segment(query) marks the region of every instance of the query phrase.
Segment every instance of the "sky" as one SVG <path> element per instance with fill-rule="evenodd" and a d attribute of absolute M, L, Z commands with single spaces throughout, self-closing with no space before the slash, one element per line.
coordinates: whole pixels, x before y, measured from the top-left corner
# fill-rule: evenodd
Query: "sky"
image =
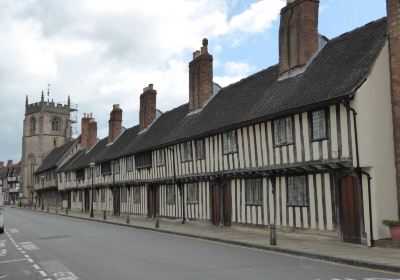
<path fill-rule="evenodd" d="M 223 87 L 277 63 L 280 9 L 287 4 L 285 0 L 72 0 L 2 0 L 0 14 L 0 162 L 12 159 L 16 162 L 21 159 L 22 139 L 22 127 L 24 116 L 26 94 L 31 104 L 40 101 L 41 90 L 47 91 L 50 83 L 50 100 L 57 102 L 66 102 L 69 94 L 72 102 L 78 105 L 78 120 L 86 113 L 92 113 L 98 124 L 98 136 L 102 138 L 108 134 L 108 118 L 113 104 L 119 104 L 123 110 L 123 126 L 130 127 L 138 123 L 139 96 L 147 84 L 152 83 L 157 91 L 157 108 L 164 112 L 188 102 L 188 66 L 193 52 L 201 47 L 202 38 L 207 37 L 209 42 L 209 51 L 214 57 L 214 80 Z M 320 0 L 319 21 L 319 32 L 330 39 L 387 15 L 385 0 Z M 79 121 L 75 131 L 80 132 Z"/>

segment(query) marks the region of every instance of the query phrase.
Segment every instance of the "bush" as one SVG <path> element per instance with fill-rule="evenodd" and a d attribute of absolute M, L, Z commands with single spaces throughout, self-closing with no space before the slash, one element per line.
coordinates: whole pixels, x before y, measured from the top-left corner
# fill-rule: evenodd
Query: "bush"
<path fill-rule="evenodd" d="M 383 223 L 384 225 L 389 226 L 400 226 L 400 221 L 392 220 L 384 220 Z"/>

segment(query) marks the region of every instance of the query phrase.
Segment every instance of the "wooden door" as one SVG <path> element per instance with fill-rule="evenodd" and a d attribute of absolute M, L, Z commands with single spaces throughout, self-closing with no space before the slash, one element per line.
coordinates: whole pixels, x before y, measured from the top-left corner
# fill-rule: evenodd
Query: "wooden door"
<path fill-rule="evenodd" d="M 211 187 L 212 199 L 211 197 L 212 211 L 212 225 L 218 225 L 231 226 L 231 207 L 232 209 L 231 200 L 231 195 L 230 186 L 228 182 L 221 183 L 214 183 Z"/>
<path fill-rule="evenodd" d="M 90 207 L 90 203 L 89 190 L 85 190 L 84 194 L 84 198 L 85 204 L 84 202 L 85 211 L 89 211 Z"/>
<path fill-rule="evenodd" d="M 341 205 L 341 224 L 343 240 L 346 242 L 355 243 L 361 243 L 360 226 L 360 216 L 359 199 L 357 179 L 352 176 L 345 176 L 340 181 Z"/>
<path fill-rule="evenodd" d="M 231 191 L 230 184 L 227 182 L 226 182 L 222 185 L 223 191 L 223 222 L 224 226 L 231 226 L 231 212 L 232 207 L 231 202 Z"/>
<path fill-rule="evenodd" d="M 211 200 L 212 208 L 211 214 L 212 212 L 212 224 L 215 225 L 220 225 L 221 219 L 221 196 L 220 185 L 216 183 L 211 186 L 211 192 L 212 196 Z"/>
<path fill-rule="evenodd" d="M 160 211 L 160 201 L 159 190 L 159 186 L 155 185 L 153 185 L 148 187 L 148 195 L 147 199 L 148 201 L 147 206 L 148 204 L 148 217 L 153 218 L 155 218 L 158 213 L 159 215 Z"/>
<path fill-rule="evenodd" d="M 120 214 L 120 189 L 119 187 L 115 187 L 113 194 L 113 213 L 115 216 L 119 216 Z"/>

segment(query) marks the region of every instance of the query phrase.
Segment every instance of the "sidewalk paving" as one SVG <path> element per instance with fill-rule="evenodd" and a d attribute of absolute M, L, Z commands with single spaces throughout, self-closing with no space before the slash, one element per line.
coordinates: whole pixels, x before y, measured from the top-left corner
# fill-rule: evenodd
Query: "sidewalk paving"
<path fill-rule="evenodd" d="M 118 217 L 113 216 L 108 212 L 105 220 L 103 220 L 103 213 L 96 212 L 94 218 L 90 218 L 88 212 L 69 211 L 68 216 L 88 220 L 138 228 L 216 241 L 237 245 L 307 257 L 322 260 L 369 268 L 396 272 L 400 272 L 400 249 L 388 248 L 368 247 L 355 244 L 344 243 L 336 237 L 327 235 L 318 235 L 305 233 L 285 232 L 277 231 L 277 246 L 269 246 L 269 231 L 265 229 L 240 227 L 242 226 L 223 227 L 213 226 L 209 224 L 195 221 L 188 221 L 184 224 L 179 220 L 160 218 L 160 227 L 155 229 L 155 220 L 146 217 L 134 215 L 130 215 L 130 224 L 126 222 L 127 214 L 123 213 Z M 58 215 L 66 216 L 65 209 L 58 209 Z M 54 208 L 48 213 L 56 214 Z M 38 207 L 37 212 L 42 212 Z M 43 212 L 47 213 L 47 208 Z"/>

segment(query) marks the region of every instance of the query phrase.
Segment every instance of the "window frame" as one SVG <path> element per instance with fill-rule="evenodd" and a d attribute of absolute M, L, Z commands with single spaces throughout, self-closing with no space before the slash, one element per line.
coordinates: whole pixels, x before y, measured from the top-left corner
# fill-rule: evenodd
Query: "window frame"
<path fill-rule="evenodd" d="M 139 186 L 135 186 L 137 187 L 133 187 L 132 191 L 133 193 L 133 204 L 141 204 L 141 187 Z"/>
<path fill-rule="evenodd" d="M 126 203 L 127 201 L 128 192 L 127 187 L 122 187 L 121 190 L 120 194 L 121 202 Z"/>
<path fill-rule="evenodd" d="M 158 167 L 165 166 L 166 164 L 166 154 L 164 149 L 160 149 L 156 150 L 156 164 Z M 161 159 L 163 160 L 160 160 Z"/>
<path fill-rule="evenodd" d="M 176 190 L 174 185 L 167 185 L 166 188 L 166 204 L 169 205 L 176 205 Z"/>
<path fill-rule="evenodd" d="M 189 183 L 185 186 L 187 186 L 187 198 L 186 200 L 187 204 L 199 204 L 199 187 L 198 183 Z M 190 198 L 189 195 L 190 193 L 191 195 L 190 188 L 194 188 L 192 187 L 196 187 L 196 196 L 194 200 L 191 196 Z"/>
<path fill-rule="evenodd" d="M 152 151 L 143 151 L 145 152 L 140 152 L 134 155 L 135 164 L 135 168 L 138 169 L 142 169 L 151 168 L 152 166 Z M 150 162 L 144 163 L 146 160 L 143 158 L 145 158 L 147 157 L 147 161 L 149 161 Z"/>
<path fill-rule="evenodd" d="M 330 127 L 329 129 L 330 119 L 329 108 L 327 107 L 323 108 L 322 108 L 310 111 L 308 114 L 309 127 L 310 135 L 310 141 L 313 142 L 321 141 L 326 140 L 330 138 Z M 314 131 L 313 118 L 313 114 L 314 112 L 318 112 L 320 111 L 324 111 L 325 115 L 325 136 L 317 138 L 314 138 Z"/>
<path fill-rule="evenodd" d="M 246 179 L 245 182 L 245 205 L 250 206 L 262 206 L 263 204 L 263 179 L 261 178 L 252 178 L 250 179 Z M 255 192 L 256 186 L 258 189 L 258 201 L 255 201 Z M 257 181 L 259 185 L 250 185 L 248 184 L 252 181 L 253 182 Z M 252 200 L 250 201 L 249 191 L 250 192 L 252 192 L 251 197 L 252 195 Z"/>
<path fill-rule="evenodd" d="M 238 153 L 238 134 L 236 129 L 225 132 L 224 132 L 222 136 L 223 146 L 223 154 L 225 155 Z M 227 148 L 233 146 L 232 143 L 228 145 L 228 139 L 230 143 L 232 138 L 236 139 L 235 140 L 235 147 L 234 149 L 230 148 L 229 149 Z M 234 137 L 229 136 L 227 135 L 234 134 Z"/>
<path fill-rule="evenodd" d="M 134 156 L 128 156 L 126 159 L 126 171 L 128 172 L 132 172 L 134 169 Z"/>
<path fill-rule="evenodd" d="M 113 171 L 112 169 L 113 173 L 114 174 L 120 174 L 120 163 L 119 158 L 118 160 L 114 160 L 112 164 L 114 169 Z"/>
<path fill-rule="evenodd" d="M 204 160 L 206 156 L 205 143 L 205 139 L 199 139 L 195 141 L 195 143 L 196 153 L 195 151 L 196 160 Z M 201 154 L 199 157 L 199 145 L 197 144 L 201 143 L 202 145 Z"/>
<path fill-rule="evenodd" d="M 289 207 L 309 207 L 310 205 L 309 188 L 309 184 L 308 175 L 306 174 L 298 174 L 300 175 L 287 176 L 285 177 L 286 185 L 286 206 Z M 289 202 L 289 178 L 301 178 L 299 177 L 304 177 L 305 186 L 304 187 L 305 194 L 303 198 L 305 198 L 306 201 L 301 204 L 297 203 L 293 203 Z M 298 194 L 298 193 L 299 192 L 295 193 Z"/>
<path fill-rule="evenodd" d="M 180 151 L 181 161 L 182 163 L 187 162 L 189 162 L 193 160 L 193 152 L 192 141 L 190 140 L 182 143 L 180 143 Z M 185 147 L 190 147 L 189 151 L 186 150 Z M 187 155 L 185 154 L 187 151 Z M 190 158 L 188 157 L 186 156 L 190 156 Z"/>
<path fill-rule="evenodd" d="M 274 119 L 271 121 L 272 131 L 272 136 L 273 146 L 275 147 L 279 147 L 293 145 L 295 144 L 295 120 L 294 115 L 288 115 L 290 116 L 286 116 Z M 286 141 L 283 143 L 276 143 L 275 130 L 277 129 L 276 127 L 276 123 L 274 122 L 278 121 L 283 120 L 281 119 L 285 120 L 285 135 Z M 287 130 L 288 132 L 287 125 L 287 119 L 290 119 L 291 121 L 291 132 L 292 138 L 290 142 L 287 139 Z"/>
<path fill-rule="evenodd" d="M 59 117 L 54 117 L 51 122 L 51 130 L 56 132 L 60 132 L 61 130 L 61 121 Z"/>
<path fill-rule="evenodd" d="M 111 161 L 106 161 L 108 162 L 104 162 L 100 164 L 101 168 L 100 169 L 101 175 L 105 176 L 108 175 L 112 174 L 112 165 Z"/>
<path fill-rule="evenodd" d="M 101 197 L 100 198 L 101 202 L 105 202 L 106 198 L 105 189 L 103 188 L 101 189 L 100 190 L 100 195 Z"/>

